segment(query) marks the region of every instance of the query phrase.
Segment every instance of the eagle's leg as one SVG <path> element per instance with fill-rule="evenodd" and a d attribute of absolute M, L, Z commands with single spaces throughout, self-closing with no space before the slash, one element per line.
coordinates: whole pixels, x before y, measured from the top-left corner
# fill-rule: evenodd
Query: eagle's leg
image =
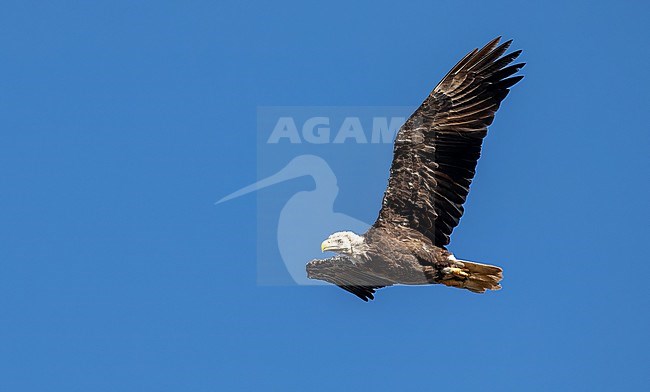
<path fill-rule="evenodd" d="M 457 267 L 446 267 L 442 269 L 442 271 L 444 275 L 442 279 L 446 280 L 456 278 L 465 279 L 469 277 L 469 274 L 462 269 Z"/>
<path fill-rule="evenodd" d="M 438 283 L 453 287 L 463 288 L 467 279 L 469 278 L 469 274 L 464 269 L 457 267 L 451 267 L 446 267 L 441 270 L 442 276 Z"/>

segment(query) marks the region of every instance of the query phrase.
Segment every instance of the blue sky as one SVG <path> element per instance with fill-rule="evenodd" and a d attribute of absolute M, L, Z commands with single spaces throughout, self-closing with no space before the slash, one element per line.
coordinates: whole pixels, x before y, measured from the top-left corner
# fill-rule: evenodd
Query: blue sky
<path fill-rule="evenodd" d="M 398 3 L 329 1 L 317 6 L 296 2 L 181 2 L 147 1 L 51 2 L 5 1 L 0 14 L 0 131 L 0 390 L 7 391 L 207 391 L 273 387 L 284 389 L 375 389 L 615 390 L 647 388 L 650 353 L 647 332 L 650 328 L 647 257 L 649 176 L 647 109 L 649 104 L 647 3 L 547 1 L 542 3 L 459 1 Z M 515 39 L 514 47 L 524 49 L 525 78 L 505 101 L 486 141 L 464 217 L 452 238 L 451 250 L 464 258 L 498 264 L 505 269 L 504 290 L 482 296 L 441 287 L 398 287 L 381 291 L 369 305 L 336 288 L 258 284 L 256 241 L 259 217 L 256 200 L 271 195 L 262 191 L 215 206 L 216 199 L 257 180 L 257 108 L 261 106 L 410 106 L 414 109 L 449 68 L 469 50 L 498 35 Z M 368 176 L 351 175 L 339 164 L 337 210 L 371 223 L 375 219 L 389 157 L 363 166 Z M 302 178 L 281 188 L 286 197 L 310 184 Z"/>

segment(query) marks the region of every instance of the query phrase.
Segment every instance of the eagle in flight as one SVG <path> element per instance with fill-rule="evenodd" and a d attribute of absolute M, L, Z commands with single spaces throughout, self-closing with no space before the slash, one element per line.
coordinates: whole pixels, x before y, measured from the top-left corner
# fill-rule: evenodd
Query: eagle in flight
<path fill-rule="evenodd" d="M 333 233 L 321 245 L 321 250 L 336 252 L 336 256 L 326 259 L 311 260 L 306 267 L 308 278 L 330 282 L 366 301 L 373 299 L 376 289 L 397 284 L 412 285 L 440 284 L 469 290 L 477 293 L 501 289 L 502 269 L 495 266 L 460 260 L 446 249 L 453 229 L 458 225 L 480 155 L 482 142 L 500 104 L 508 94 L 510 88 L 522 79 L 521 75 L 514 76 L 525 63 L 510 64 L 520 55 L 521 49 L 504 55 L 512 41 L 501 43 L 499 36 L 480 49 L 474 49 L 455 65 L 399 130 L 394 143 L 394 155 L 387 187 L 377 220 L 367 232 L 361 235 L 348 231 Z"/>

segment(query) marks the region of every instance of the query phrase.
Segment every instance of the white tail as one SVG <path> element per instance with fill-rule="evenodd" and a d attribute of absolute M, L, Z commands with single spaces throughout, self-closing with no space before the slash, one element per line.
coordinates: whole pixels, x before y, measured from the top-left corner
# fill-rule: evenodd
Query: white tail
<path fill-rule="evenodd" d="M 462 260 L 457 261 L 463 264 L 463 268 L 469 276 L 464 281 L 462 287 L 474 292 L 481 293 L 485 292 L 487 290 L 497 290 L 501 289 L 499 282 L 503 279 L 502 269 L 496 266 L 478 263 Z"/>

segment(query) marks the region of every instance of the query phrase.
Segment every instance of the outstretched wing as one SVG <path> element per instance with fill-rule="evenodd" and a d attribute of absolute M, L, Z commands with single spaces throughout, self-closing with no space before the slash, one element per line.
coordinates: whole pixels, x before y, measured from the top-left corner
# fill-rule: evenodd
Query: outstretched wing
<path fill-rule="evenodd" d="M 463 208 L 481 151 L 482 142 L 500 104 L 509 92 L 510 88 L 524 76 L 511 76 L 524 67 L 523 63 L 507 66 L 521 54 L 520 50 L 503 56 L 512 41 L 499 44 L 499 36 L 480 50 L 475 49 L 464 57 L 441 81 L 399 131 L 396 137 L 389 182 L 375 227 L 394 225 L 406 226 L 417 230 L 432 240 L 435 245 L 442 247 L 448 244 L 451 233 L 458 224 L 463 212 Z"/>
<path fill-rule="evenodd" d="M 328 259 L 311 260 L 306 266 L 308 278 L 322 280 L 334 284 L 366 301 L 374 299 L 374 294 L 376 290 L 394 284 L 392 282 L 360 270 L 348 258 L 341 256 L 336 256 Z"/>

